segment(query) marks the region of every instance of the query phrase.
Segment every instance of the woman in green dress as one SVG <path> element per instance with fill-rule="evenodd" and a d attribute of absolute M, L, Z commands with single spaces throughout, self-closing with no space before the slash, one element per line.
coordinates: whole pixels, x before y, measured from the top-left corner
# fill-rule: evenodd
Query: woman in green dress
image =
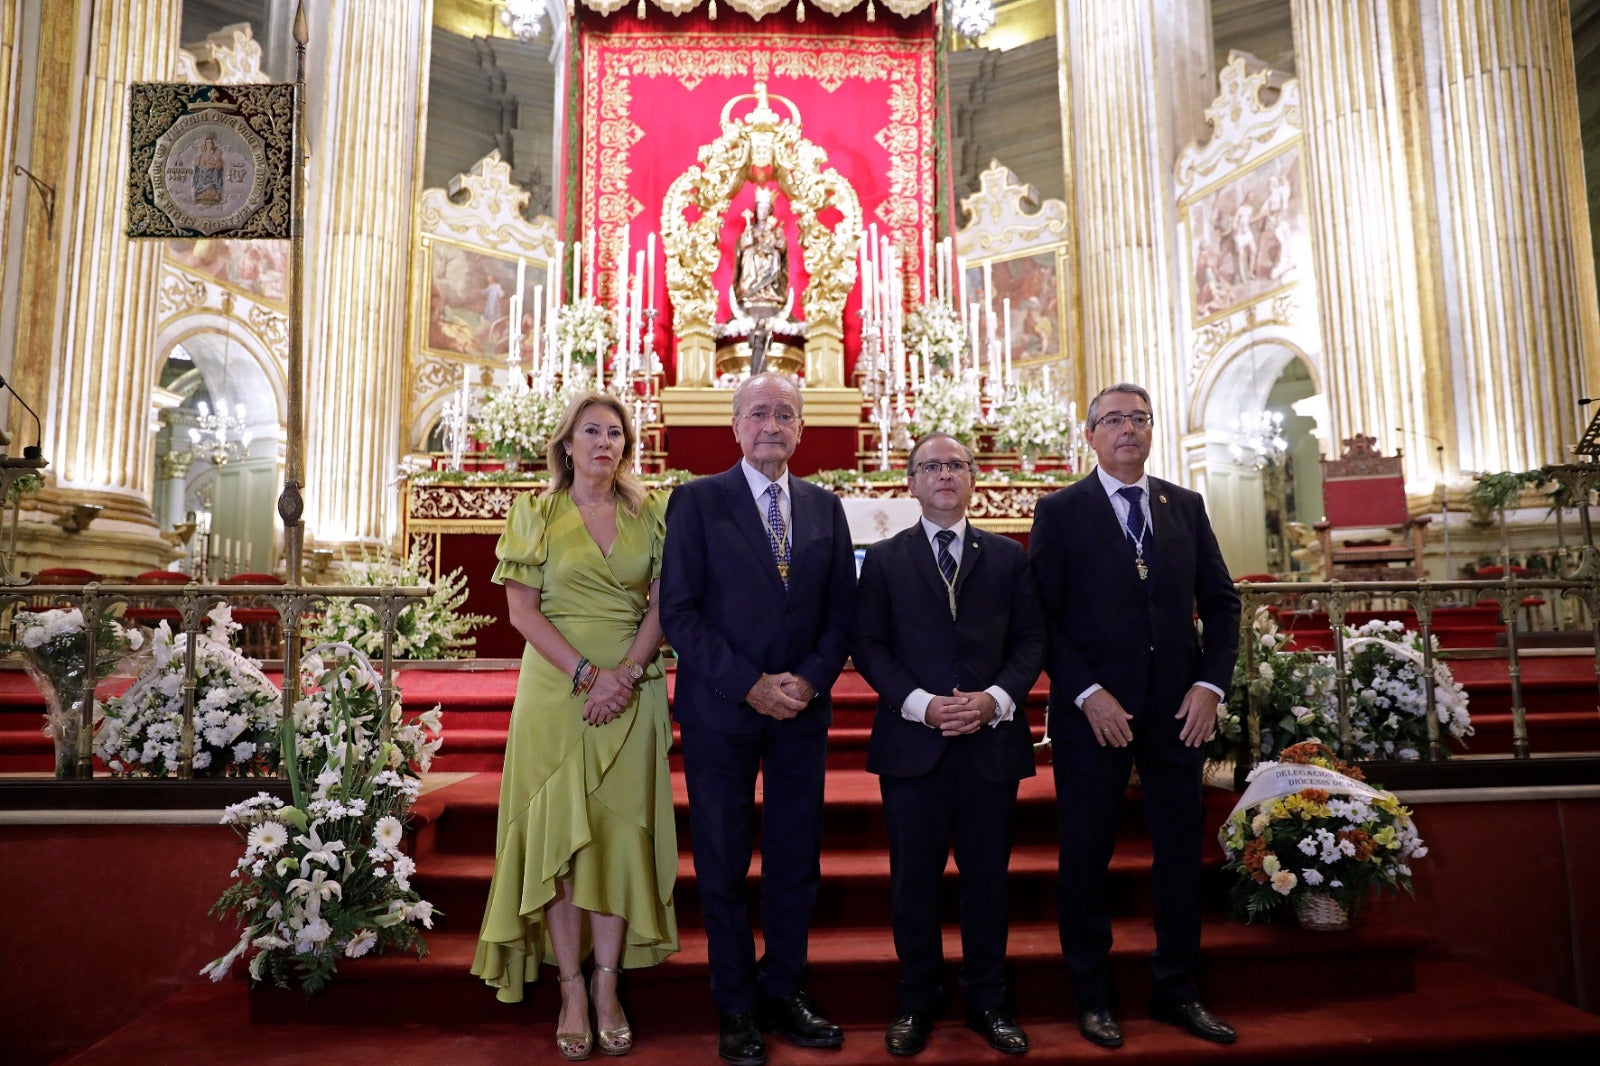
<path fill-rule="evenodd" d="M 557 1028 L 558 1051 L 567 1059 L 586 1059 L 596 1045 L 605 1054 L 627 1054 L 633 1039 L 616 994 L 620 967 L 652 966 L 678 949 L 672 894 L 678 857 L 667 754 L 671 739 L 665 679 L 655 659 L 662 639 L 656 596 L 664 531 L 663 500 L 648 495 L 630 469 L 637 441 L 625 406 L 613 396 L 590 391 L 572 401 L 550 441 L 550 488 L 517 499 L 496 550 L 500 561 L 493 578 L 506 586 L 511 621 L 527 641 L 509 730 L 500 799 L 495 868 L 472 971 L 494 987 L 501 1001 L 518 1002 L 543 961 L 557 966 L 562 1005 Z M 586 989 L 580 964 L 591 949 L 596 957 L 592 985 Z M 591 995 L 600 1036 L 594 1042 L 588 1025 Z"/>

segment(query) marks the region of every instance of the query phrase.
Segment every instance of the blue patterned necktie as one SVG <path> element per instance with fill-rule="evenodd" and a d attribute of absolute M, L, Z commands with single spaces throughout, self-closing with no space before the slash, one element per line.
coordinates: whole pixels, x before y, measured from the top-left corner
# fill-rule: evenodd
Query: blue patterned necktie
<path fill-rule="evenodd" d="M 787 590 L 789 583 L 789 566 L 790 562 L 788 540 L 779 501 L 780 489 L 776 482 L 769 486 L 767 492 L 768 502 L 766 514 L 766 523 L 769 542 L 773 552 L 780 578 Z"/>
<path fill-rule="evenodd" d="M 1141 577 L 1145 577 L 1145 568 L 1152 560 L 1151 546 L 1148 542 L 1146 521 L 1141 501 L 1143 490 L 1137 486 L 1126 486 L 1117 490 L 1118 495 L 1122 496 L 1129 504 L 1126 532 L 1132 542 L 1141 572 Z"/>
<path fill-rule="evenodd" d="M 936 560 L 947 591 L 948 606 L 952 619 L 956 619 L 957 611 L 955 584 L 959 566 L 950 551 L 950 546 L 956 537 L 954 531 L 946 529 L 937 531 L 935 537 L 937 544 Z"/>

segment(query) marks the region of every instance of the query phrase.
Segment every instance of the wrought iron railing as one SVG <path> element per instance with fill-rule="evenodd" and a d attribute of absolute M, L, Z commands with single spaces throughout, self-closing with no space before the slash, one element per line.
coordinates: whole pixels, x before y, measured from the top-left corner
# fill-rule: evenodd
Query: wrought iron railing
<path fill-rule="evenodd" d="M 75 777 L 93 777 L 93 734 L 96 703 L 93 681 L 97 634 L 103 617 L 119 618 L 129 607 L 171 606 L 182 623 L 172 634 L 184 633 L 183 707 L 177 778 L 188 779 L 194 777 L 197 636 L 207 630 L 207 614 L 219 604 L 270 608 L 276 612 L 283 645 L 282 709 L 285 721 L 292 721 L 298 694 L 302 623 L 317 612 L 318 605 L 341 599 L 364 605 L 375 611 L 383 633 L 380 694 L 382 708 L 392 707 L 395 696 L 393 640 L 396 620 L 405 607 L 430 595 L 427 587 L 247 585 L 161 585 L 96 583 L 85 585 L 31 585 L 0 588 L 0 615 L 13 632 L 16 611 L 77 607 L 82 613 L 86 674 L 91 680 L 78 709 Z M 380 737 L 385 742 L 389 738 L 390 714 L 380 714 Z"/>
<path fill-rule="evenodd" d="M 1244 677 L 1255 677 L 1259 649 L 1251 629 L 1258 606 L 1276 604 L 1285 616 L 1308 607 L 1326 613 L 1334 664 L 1341 756 L 1354 759 L 1351 724 L 1350 666 L 1345 621 L 1358 602 L 1372 608 L 1376 614 L 1413 612 L 1421 644 L 1428 750 L 1419 753 L 1424 759 L 1439 760 L 1445 755 L 1433 681 L 1437 612 L 1451 608 L 1490 603 L 1497 605 L 1503 628 L 1503 649 L 1497 639 L 1491 654 L 1504 653 L 1509 679 L 1513 758 L 1528 759 L 1532 753 L 1522 681 L 1521 652 L 1533 634 L 1518 628 L 1519 613 L 1531 604 L 1551 605 L 1555 617 L 1567 623 L 1563 633 L 1584 634 L 1593 645 L 1597 691 L 1600 695 L 1600 581 L 1527 576 L 1509 573 L 1500 580 L 1389 582 L 1240 582 L 1238 586 L 1243 603 L 1241 649 Z M 1261 753 L 1262 701 L 1259 693 L 1251 690 L 1244 739 L 1240 752 L 1241 776 Z"/>

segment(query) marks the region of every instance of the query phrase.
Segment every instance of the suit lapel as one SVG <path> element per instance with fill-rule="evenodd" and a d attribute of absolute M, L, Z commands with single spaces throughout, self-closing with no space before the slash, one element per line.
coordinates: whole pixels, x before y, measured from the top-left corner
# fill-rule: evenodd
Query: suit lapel
<path fill-rule="evenodd" d="M 1126 557 L 1131 563 L 1133 552 L 1126 532 L 1100 480 L 1097 470 L 1082 481 L 1091 495 L 1090 508 L 1096 514 L 1101 516 L 1093 522 L 1097 537 L 1101 540 L 1103 548 L 1119 559 Z"/>
<path fill-rule="evenodd" d="M 908 563 L 936 602 L 942 606 L 947 605 L 948 597 L 942 576 L 939 572 L 934 552 L 919 518 L 913 525 L 895 536 L 903 538 L 901 549 L 908 554 Z"/>
<path fill-rule="evenodd" d="M 764 570 L 779 589 L 783 588 L 759 506 L 751 496 L 750 488 L 741 465 L 736 465 L 725 477 L 724 487 L 728 510 L 758 559 L 762 561 Z M 791 515 L 799 510 L 798 502 L 791 497 Z M 792 533 L 792 543 L 798 545 L 798 536 Z"/>
<path fill-rule="evenodd" d="M 958 601 L 961 593 L 972 573 L 981 565 L 983 556 L 983 542 L 985 535 L 980 533 L 968 518 L 963 547 L 963 552 L 957 575 L 956 590 Z"/>

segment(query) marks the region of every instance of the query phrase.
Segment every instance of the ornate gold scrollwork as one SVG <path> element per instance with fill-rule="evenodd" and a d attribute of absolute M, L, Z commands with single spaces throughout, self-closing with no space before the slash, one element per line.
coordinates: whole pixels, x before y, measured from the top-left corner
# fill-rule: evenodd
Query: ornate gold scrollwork
<path fill-rule="evenodd" d="M 662 232 L 668 294 L 672 304 L 680 358 L 679 385 L 710 385 L 713 365 L 717 296 L 711 278 L 721 258 L 720 240 L 724 216 L 746 181 L 774 182 L 790 202 L 799 230 L 802 257 L 809 279 L 801 300 L 802 314 L 811 331 L 807 344 L 809 385 L 843 385 L 843 307 L 856 281 L 855 255 L 862 222 L 860 202 L 851 183 L 826 164 L 827 152 L 802 136 L 798 108 L 784 97 L 769 98 L 764 82 L 757 81 L 754 93 L 735 97 L 723 107 L 720 138 L 700 147 L 696 163 L 677 177 L 668 188 L 662 207 Z M 738 120 L 731 117 L 735 104 L 753 99 L 756 106 Z M 831 207 L 840 215 L 832 230 L 818 216 Z M 782 101 L 791 116 L 784 120 L 770 107 L 770 98 Z"/>

